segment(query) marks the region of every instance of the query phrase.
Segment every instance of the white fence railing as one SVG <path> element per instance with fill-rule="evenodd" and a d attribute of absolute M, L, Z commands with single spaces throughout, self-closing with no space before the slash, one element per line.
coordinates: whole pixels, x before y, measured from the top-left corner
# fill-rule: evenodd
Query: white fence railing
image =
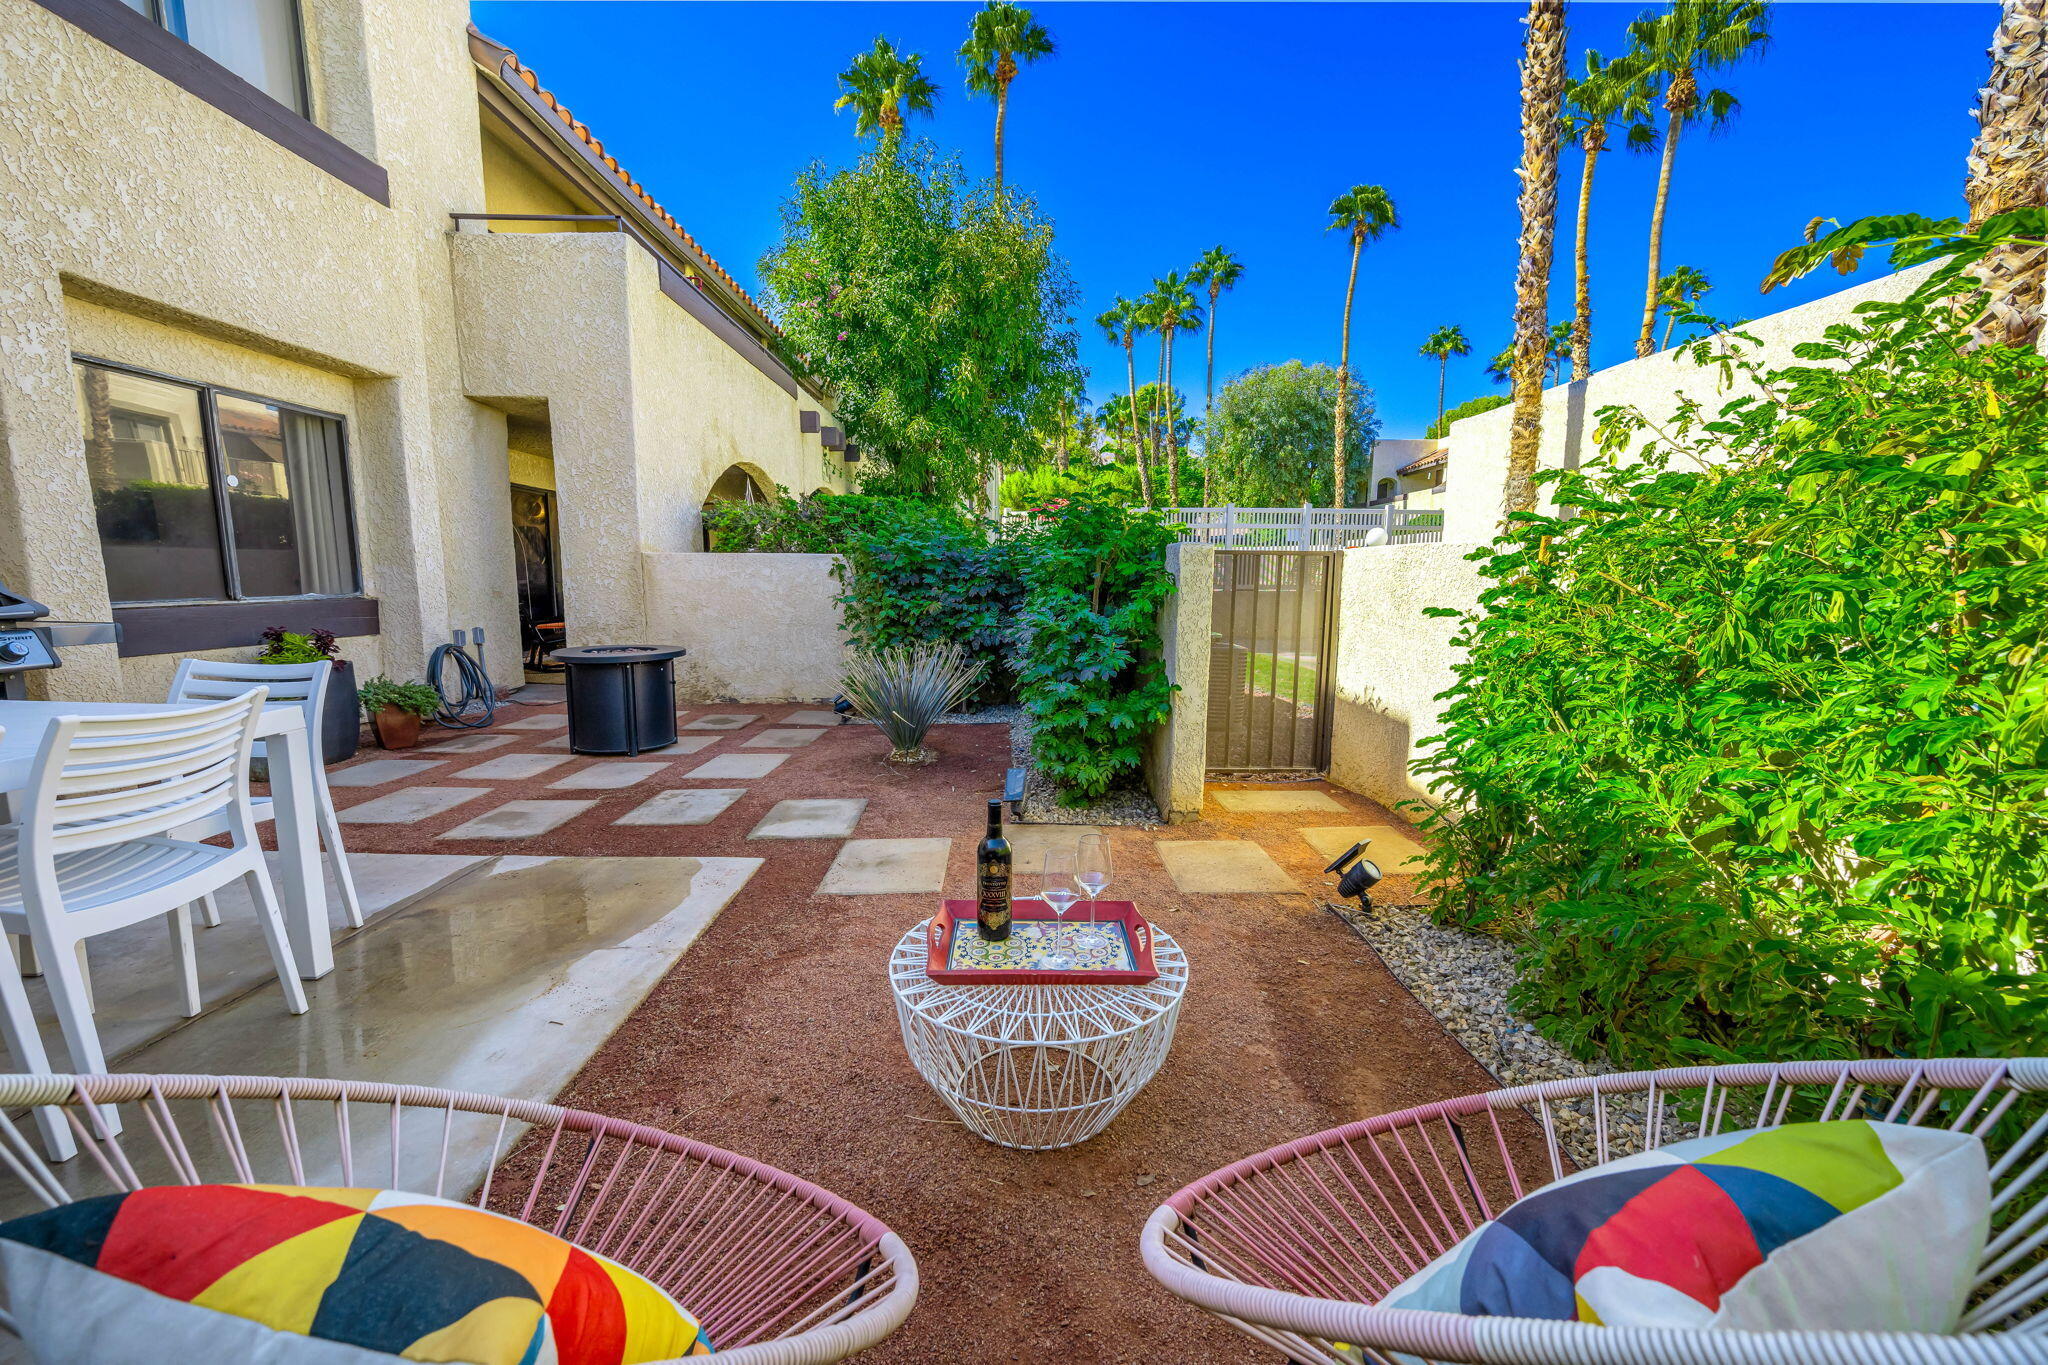
<path fill-rule="evenodd" d="M 1215 545 L 1222 548 L 1291 548 L 1325 550 L 1377 543 L 1397 545 L 1442 541 L 1443 511 L 1390 506 L 1343 509 L 1319 508 L 1306 505 L 1294 508 L 1249 508 L 1239 507 L 1166 509 L 1166 518 L 1178 528 L 1180 541 Z M 1376 530 L 1384 533 L 1384 538 L 1371 534 Z"/>

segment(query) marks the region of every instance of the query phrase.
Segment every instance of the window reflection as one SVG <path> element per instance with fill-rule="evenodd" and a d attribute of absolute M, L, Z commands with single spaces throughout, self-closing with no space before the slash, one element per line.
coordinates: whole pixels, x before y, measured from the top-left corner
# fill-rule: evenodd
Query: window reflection
<path fill-rule="evenodd" d="M 226 583 L 221 557 L 218 514 L 206 454 L 198 391 L 93 366 L 77 366 L 79 407 L 85 436 L 86 463 L 113 601 L 155 601 L 225 597 Z"/>

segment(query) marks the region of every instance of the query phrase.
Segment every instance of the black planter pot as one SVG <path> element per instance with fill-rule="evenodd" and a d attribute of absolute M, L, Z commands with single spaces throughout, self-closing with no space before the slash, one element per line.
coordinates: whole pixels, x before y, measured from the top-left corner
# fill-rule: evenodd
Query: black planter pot
<path fill-rule="evenodd" d="M 337 661 L 330 674 L 324 701 L 321 731 L 321 751 L 323 764 L 331 765 L 351 759 L 358 752 L 361 718 L 356 677 L 351 661 Z"/>

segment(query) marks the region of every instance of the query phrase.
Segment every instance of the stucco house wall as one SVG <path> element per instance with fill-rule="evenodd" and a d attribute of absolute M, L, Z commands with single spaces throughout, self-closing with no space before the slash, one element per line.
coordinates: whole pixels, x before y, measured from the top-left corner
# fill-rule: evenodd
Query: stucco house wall
<path fill-rule="evenodd" d="M 846 652 L 834 555 L 813 554 L 657 552 L 643 555 L 650 638 L 683 645 L 690 651 L 677 665 L 677 694 L 685 700 L 824 700 L 839 693 Z"/>

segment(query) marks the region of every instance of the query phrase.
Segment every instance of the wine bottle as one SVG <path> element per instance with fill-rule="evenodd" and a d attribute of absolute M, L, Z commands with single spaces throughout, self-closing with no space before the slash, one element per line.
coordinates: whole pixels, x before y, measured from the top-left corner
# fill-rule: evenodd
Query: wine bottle
<path fill-rule="evenodd" d="M 1002 833 L 1002 801 L 991 799 L 988 803 L 988 821 L 986 834 L 977 847 L 978 899 L 977 923 L 982 937 L 987 940 L 1006 940 L 1011 932 L 1012 853 Z"/>

